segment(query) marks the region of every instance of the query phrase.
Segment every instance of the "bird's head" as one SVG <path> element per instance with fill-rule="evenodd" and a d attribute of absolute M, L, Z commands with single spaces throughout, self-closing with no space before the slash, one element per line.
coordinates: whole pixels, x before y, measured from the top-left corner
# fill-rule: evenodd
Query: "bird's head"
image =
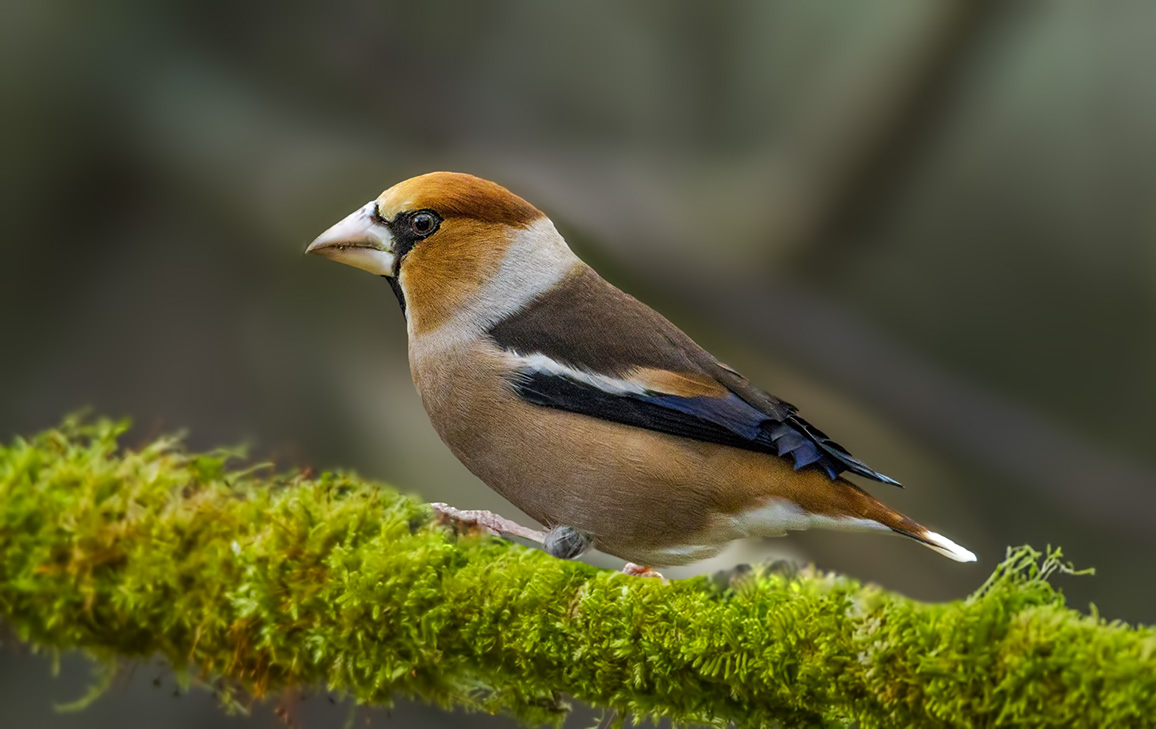
<path fill-rule="evenodd" d="M 404 308 L 417 309 L 425 323 L 433 325 L 469 305 L 493 282 L 518 249 L 516 265 L 530 269 L 570 254 L 546 216 L 526 201 L 495 183 L 464 173 L 434 172 L 401 181 L 324 232 L 306 248 L 306 252 L 360 268 L 376 275 L 388 277 Z"/>

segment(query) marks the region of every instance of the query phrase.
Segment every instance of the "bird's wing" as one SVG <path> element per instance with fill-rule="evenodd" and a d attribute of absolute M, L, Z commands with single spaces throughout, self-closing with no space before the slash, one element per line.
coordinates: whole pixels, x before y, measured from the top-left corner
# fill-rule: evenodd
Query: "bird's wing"
<path fill-rule="evenodd" d="M 514 357 L 515 367 L 511 382 L 518 395 L 530 403 L 683 437 L 792 458 L 796 468 L 817 467 L 833 478 L 845 470 L 892 485 L 899 483 L 867 466 L 798 415 L 796 407 L 757 388 L 732 369 L 721 364 L 674 325 L 642 303 L 606 283 L 585 266 L 520 311 L 495 324 L 488 332 L 496 344 Z"/>

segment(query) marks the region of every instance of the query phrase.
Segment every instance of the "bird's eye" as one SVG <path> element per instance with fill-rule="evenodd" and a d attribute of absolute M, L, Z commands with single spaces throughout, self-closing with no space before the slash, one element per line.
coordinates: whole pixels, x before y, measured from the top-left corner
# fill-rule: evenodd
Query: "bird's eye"
<path fill-rule="evenodd" d="M 434 215 L 428 212 L 419 212 L 410 218 L 410 228 L 417 236 L 426 236 L 433 232 L 437 224 L 437 220 Z"/>

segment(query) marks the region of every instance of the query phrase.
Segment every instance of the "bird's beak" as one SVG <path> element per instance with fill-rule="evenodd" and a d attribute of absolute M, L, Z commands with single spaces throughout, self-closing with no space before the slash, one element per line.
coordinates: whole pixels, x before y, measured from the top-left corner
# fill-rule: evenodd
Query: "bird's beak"
<path fill-rule="evenodd" d="M 371 202 L 334 225 L 317 237 L 306 249 L 305 253 L 318 255 L 365 270 L 376 275 L 393 276 L 396 259 L 393 238 L 388 228 L 376 214 L 376 202 Z"/>

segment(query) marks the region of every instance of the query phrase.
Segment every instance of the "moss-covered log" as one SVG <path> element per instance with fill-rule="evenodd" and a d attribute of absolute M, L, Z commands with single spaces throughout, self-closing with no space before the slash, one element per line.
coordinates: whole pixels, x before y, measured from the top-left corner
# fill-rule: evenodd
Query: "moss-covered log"
<path fill-rule="evenodd" d="M 1156 630 L 1112 623 L 1068 609 L 1045 578 L 1061 564 L 1027 548 L 1014 551 L 979 592 L 960 602 L 927 605 L 845 578 L 812 571 L 791 575 L 760 569 L 728 582 L 703 578 L 663 584 L 566 562 L 495 538 L 460 534 L 434 522 L 426 504 L 347 473 L 277 475 L 267 468 L 232 469 L 227 453 L 188 454 L 173 437 L 120 451 L 122 424 L 73 422 L 0 449 L 0 616 L 33 647 L 84 650 L 102 662 L 162 655 L 180 671 L 236 696 L 315 688 L 346 694 L 365 704 L 383 704 L 399 693 L 443 705 L 512 714 L 534 724 L 561 719 L 566 695 L 632 716 L 668 716 L 680 722 L 799 726 L 856 721 L 862 726 L 1147 726 L 1156 721 Z"/>

